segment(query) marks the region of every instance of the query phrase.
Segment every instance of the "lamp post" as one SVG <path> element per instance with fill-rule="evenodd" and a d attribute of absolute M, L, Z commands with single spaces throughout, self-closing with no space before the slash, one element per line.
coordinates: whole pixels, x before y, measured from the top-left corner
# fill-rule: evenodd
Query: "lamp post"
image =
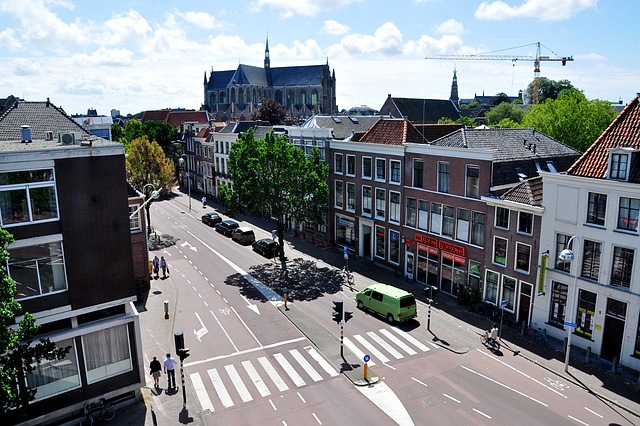
<path fill-rule="evenodd" d="M 154 199 L 158 198 L 158 193 L 154 184 L 150 183 L 148 183 L 143 186 L 143 191 L 142 191 L 146 198 L 147 194 L 146 189 L 147 187 L 151 187 L 153 190 L 151 194 L 148 197 L 144 204 L 146 204 L 152 200 L 150 199 Z M 150 235 L 151 233 L 151 228 L 150 215 L 148 205 L 146 209 L 147 215 L 147 220 L 148 230 L 147 234 Z"/>
<path fill-rule="evenodd" d="M 188 157 L 187 156 L 186 154 L 183 154 L 179 160 L 180 164 L 180 165 L 184 167 L 185 163 L 187 164 L 187 184 L 188 188 L 189 208 L 189 213 L 191 210 L 191 201 L 190 180 L 190 174 L 188 170 L 188 162 L 184 159 Z"/>
<path fill-rule="evenodd" d="M 576 324 L 567 320 L 568 315 L 565 315 L 565 326 L 567 326 L 568 335 L 567 338 L 567 345 L 565 358 L 564 371 L 568 372 L 571 345 L 572 329 Z M 579 238 L 576 234 L 569 239 L 566 247 L 559 255 L 559 260 L 574 263 L 575 257 L 574 252 L 569 248 L 574 238 Z M 574 280 L 573 294 L 571 300 L 571 310 L 567 309 L 567 314 L 570 314 L 573 310 L 574 301 L 577 295 L 577 286 L 579 262 L 576 259 L 576 266 Z"/>

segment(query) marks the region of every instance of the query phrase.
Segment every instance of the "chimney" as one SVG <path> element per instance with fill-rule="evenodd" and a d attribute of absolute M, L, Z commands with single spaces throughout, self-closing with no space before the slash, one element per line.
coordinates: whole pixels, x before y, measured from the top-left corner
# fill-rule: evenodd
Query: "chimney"
<path fill-rule="evenodd" d="M 27 125 L 22 125 L 21 128 L 21 142 L 24 143 L 28 143 L 32 142 L 31 137 L 30 127 Z"/>

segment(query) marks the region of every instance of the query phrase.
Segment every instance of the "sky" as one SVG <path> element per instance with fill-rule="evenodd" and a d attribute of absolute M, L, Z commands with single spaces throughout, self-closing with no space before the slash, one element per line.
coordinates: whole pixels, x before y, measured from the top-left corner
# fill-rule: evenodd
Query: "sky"
<path fill-rule="evenodd" d="M 390 93 L 394 97 L 449 99 L 454 68 L 458 75 L 459 98 L 505 93 L 514 97 L 533 80 L 533 62 L 504 60 L 481 61 L 424 59 L 431 55 L 468 55 L 489 52 L 509 57 L 535 55 L 537 42 L 542 43 L 542 56 L 575 58 L 564 67 L 560 62 L 541 62 L 541 76 L 556 80 L 567 79 L 589 98 L 628 103 L 640 90 L 640 0 L 392 0 L 263 0 L 222 2 L 218 1 L 118 0 L 101 1 L 59 0 L 0 0 L 0 99 L 12 95 L 31 101 L 49 100 L 70 114 L 84 114 L 89 107 L 106 116 L 115 108 L 124 115 L 152 109 L 173 108 L 199 109 L 203 102 L 205 72 L 236 69 L 239 63 L 256 66 L 263 66 L 265 41 L 268 36 L 272 67 L 328 64 L 335 71 L 337 104 L 340 110 L 365 105 L 379 110 Z"/>

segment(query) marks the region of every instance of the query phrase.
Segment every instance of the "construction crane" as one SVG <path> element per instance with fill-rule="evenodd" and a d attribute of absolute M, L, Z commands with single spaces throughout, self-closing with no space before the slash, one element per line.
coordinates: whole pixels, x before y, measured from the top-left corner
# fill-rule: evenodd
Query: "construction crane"
<path fill-rule="evenodd" d="M 541 43 L 537 42 L 536 56 L 520 56 L 498 55 L 489 55 L 494 52 L 489 52 L 484 54 L 464 55 L 433 55 L 425 57 L 425 59 L 450 60 L 510 60 L 515 63 L 517 61 L 534 61 L 534 77 L 533 98 L 532 102 L 534 105 L 538 103 L 538 99 L 540 86 L 539 77 L 540 79 L 540 62 L 545 61 L 560 61 L 564 67 L 566 62 L 573 61 L 573 56 L 565 57 L 559 57 L 541 56 Z M 529 46 L 531 45 L 526 45 L 521 47 Z"/>

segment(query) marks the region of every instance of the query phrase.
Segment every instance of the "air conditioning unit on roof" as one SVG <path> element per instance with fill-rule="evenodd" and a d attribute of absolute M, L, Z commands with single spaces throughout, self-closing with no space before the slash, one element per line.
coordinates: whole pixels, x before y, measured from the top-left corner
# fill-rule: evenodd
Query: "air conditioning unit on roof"
<path fill-rule="evenodd" d="M 67 132 L 69 133 L 59 133 L 58 137 L 59 141 L 62 145 L 71 145 L 75 144 L 75 134 L 71 132 Z"/>

